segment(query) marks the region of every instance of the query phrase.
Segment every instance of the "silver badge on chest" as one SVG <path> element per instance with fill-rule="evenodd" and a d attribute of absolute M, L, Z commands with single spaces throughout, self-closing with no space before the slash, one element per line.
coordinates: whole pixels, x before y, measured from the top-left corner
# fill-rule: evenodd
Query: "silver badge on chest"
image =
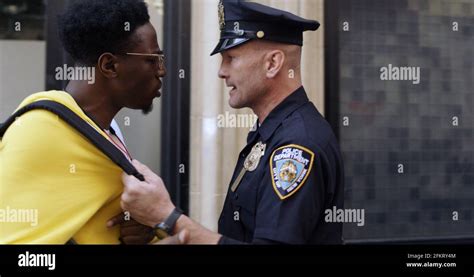
<path fill-rule="evenodd" d="M 264 156 L 266 144 L 261 143 L 263 142 L 259 142 L 254 145 L 254 146 L 249 154 L 246 158 L 244 162 L 244 168 L 248 171 L 254 171 L 257 167 L 259 163 L 262 156 Z"/>
<path fill-rule="evenodd" d="M 258 143 L 254 145 L 249 154 L 246 158 L 244 162 L 243 167 L 231 186 L 231 191 L 234 192 L 236 191 L 242 179 L 247 171 L 254 171 L 257 167 L 259 163 L 262 156 L 264 156 L 266 145 L 261 142 L 258 142 Z"/>

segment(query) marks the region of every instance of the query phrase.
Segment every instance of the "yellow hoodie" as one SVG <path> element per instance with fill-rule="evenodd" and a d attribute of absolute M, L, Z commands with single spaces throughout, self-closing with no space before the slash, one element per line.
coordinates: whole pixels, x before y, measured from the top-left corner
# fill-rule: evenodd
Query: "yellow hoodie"
<path fill-rule="evenodd" d="M 63 244 L 72 238 L 79 244 L 118 244 L 119 233 L 118 226 L 110 229 L 106 227 L 106 220 L 121 212 L 120 203 L 120 196 L 122 192 L 121 169 L 77 131 L 52 113 L 44 110 L 34 110 L 24 114 L 9 127 L 0 143 L 0 244 Z M 66 106 L 91 125 L 102 135 L 108 139 L 107 135 L 90 119 L 83 112 L 71 96 L 64 91 L 48 91 L 34 94 L 28 97 L 20 104 L 19 108 L 39 100 L 53 100 Z"/>

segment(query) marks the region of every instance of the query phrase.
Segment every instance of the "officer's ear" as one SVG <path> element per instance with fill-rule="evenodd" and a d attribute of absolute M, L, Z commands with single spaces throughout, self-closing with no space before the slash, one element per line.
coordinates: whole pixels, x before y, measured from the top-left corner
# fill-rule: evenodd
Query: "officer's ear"
<path fill-rule="evenodd" d="M 119 65 L 117 56 L 116 56 L 111 53 L 103 53 L 98 59 L 98 69 L 101 74 L 106 78 L 110 79 L 112 78 L 116 78 L 118 75 L 118 65 Z"/>
<path fill-rule="evenodd" d="M 286 57 L 284 52 L 280 50 L 273 50 L 268 52 L 265 56 L 265 65 L 266 77 L 269 78 L 273 78 L 278 75 L 285 61 Z"/>

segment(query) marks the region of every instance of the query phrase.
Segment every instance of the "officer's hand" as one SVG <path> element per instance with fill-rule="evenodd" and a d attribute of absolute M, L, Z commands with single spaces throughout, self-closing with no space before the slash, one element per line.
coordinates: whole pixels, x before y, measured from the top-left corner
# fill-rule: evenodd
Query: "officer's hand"
<path fill-rule="evenodd" d="M 109 228 L 116 225 L 120 225 L 120 240 L 125 244 L 146 244 L 153 240 L 154 237 L 153 228 L 143 225 L 139 223 L 133 219 L 125 220 L 125 215 L 122 213 L 112 218 L 106 223 Z"/>
<path fill-rule="evenodd" d="M 154 173 L 146 166 L 135 160 L 131 162 L 141 174 L 145 177 L 145 181 L 141 182 L 133 176 L 122 173 L 122 180 L 124 184 L 124 191 L 121 198 L 121 205 L 123 210 L 130 212 L 132 218 L 143 224 L 152 227 L 161 222 L 168 216 L 170 215 L 174 208 L 174 206 L 170 199 L 169 194 L 161 178 Z"/>
<path fill-rule="evenodd" d="M 187 230 L 185 229 L 174 235 L 161 240 L 154 244 L 187 244 L 189 240 L 189 234 Z"/>

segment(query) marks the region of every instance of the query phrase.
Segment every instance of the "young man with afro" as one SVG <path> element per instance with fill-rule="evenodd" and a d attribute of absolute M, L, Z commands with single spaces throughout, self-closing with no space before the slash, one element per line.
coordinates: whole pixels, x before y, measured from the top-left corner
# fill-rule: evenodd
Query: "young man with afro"
<path fill-rule="evenodd" d="M 43 110 L 33 110 L 23 115 L 9 127 L 0 142 L 0 188 L 1 194 L 0 209 L 19 214 L 23 211 L 35 211 L 36 217 L 35 223 L 16 220 L 5 221 L 0 229 L 0 244 L 63 244 L 71 241 L 80 244 L 117 244 L 121 241 L 127 243 L 145 243 L 153 238 L 150 229 L 131 220 L 120 227 L 107 228 L 106 221 L 121 212 L 120 198 L 123 188 L 121 180 L 122 169 L 114 163 L 75 129 L 49 111 Z M 119 149 L 131 160 L 131 155 L 110 126 L 114 117 L 122 108 L 139 109 L 146 113 L 151 112 L 153 100 L 160 96 L 161 79 L 165 74 L 164 59 L 158 43 L 155 30 L 150 23 L 146 4 L 141 0 L 81 0 L 69 7 L 59 18 L 59 35 L 65 49 L 73 59 L 76 67 L 87 67 L 95 72 L 95 80 L 71 80 L 65 89 L 35 93 L 23 100 L 19 108 L 39 100 L 50 100 L 58 102 L 66 106 Z"/>

